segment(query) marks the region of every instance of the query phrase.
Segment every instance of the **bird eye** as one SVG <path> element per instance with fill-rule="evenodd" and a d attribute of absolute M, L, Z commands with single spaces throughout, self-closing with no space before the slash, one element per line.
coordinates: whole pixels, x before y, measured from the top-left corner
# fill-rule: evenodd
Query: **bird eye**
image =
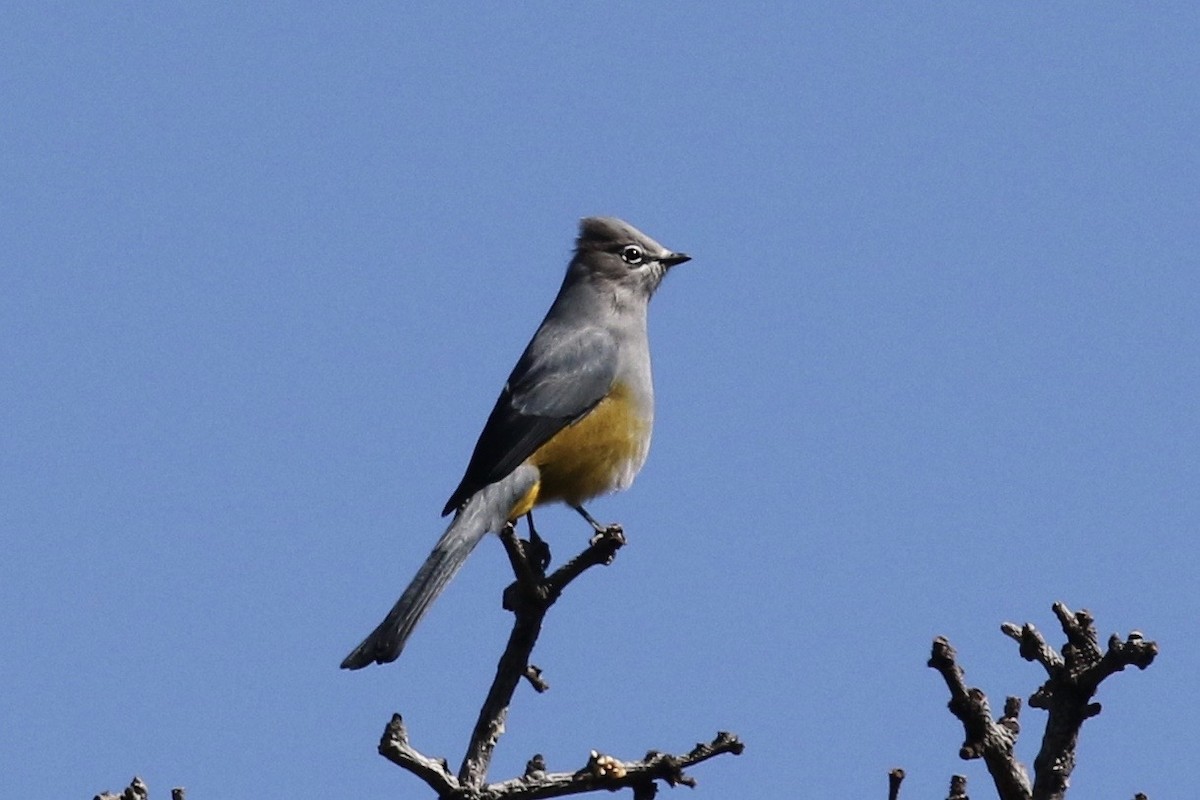
<path fill-rule="evenodd" d="M 622 249 L 621 254 L 622 259 L 627 263 L 631 265 L 637 265 L 643 262 L 644 256 L 643 250 L 639 247 L 635 245 L 627 245 Z"/>

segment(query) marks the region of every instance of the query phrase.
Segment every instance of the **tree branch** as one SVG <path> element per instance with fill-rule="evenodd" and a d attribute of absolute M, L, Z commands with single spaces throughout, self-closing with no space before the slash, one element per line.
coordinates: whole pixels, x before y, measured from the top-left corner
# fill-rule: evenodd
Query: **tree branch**
<path fill-rule="evenodd" d="M 452 796 L 460 790 L 460 782 L 450 773 L 446 759 L 436 759 L 423 755 L 410 745 L 407 731 L 400 714 L 394 714 L 385 731 L 378 746 L 379 753 L 389 760 L 420 778 L 441 797 Z"/>
<path fill-rule="evenodd" d="M 626 762 L 593 751 L 586 765 L 575 772 L 549 773 L 542 755 L 535 755 L 528 763 L 522 777 L 491 784 L 485 783 L 493 752 L 502 733 L 513 694 L 523 677 L 539 692 L 549 689 L 538 668 L 528 662 L 546 614 L 568 585 L 591 567 L 610 564 L 625 540 L 620 526 L 612 526 L 595 536 L 584 551 L 551 574 L 545 575 L 543 564 L 548 563 L 545 551 L 534 552 L 530 543 L 519 539 L 510 524 L 500 534 L 516 579 L 504 592 L 503 606 L 514 614 L 513 628 L 473 730 L 458 776 L 451 773 L 445 760 L 427 757 L 411 746 L 401 715 L 394 715 L 381 740 L 378 751 L 394 763 L 413 773 L 445 800 L 519 800 L 558 797 L 599 790 L 632 789 L 635 800 L 649 800 L 656 795 L 656 780 L 672 785 L 696 785 L 684 769 L 724 753 L 740 754 L 745 746 L 735 735 L 721 732 L 711 742 L 698 744 L 687 755 L 671 755 L 652 751 L 639 761 Z"/>
<path fill-rule="evenodd" d="M 565 796 L 598 790 L 613 791 L 625 788 L 633 789 L 637 798 L 649 798 L 655 795 L 654 781 L 661 780 L 673 787 L 679 785 L 694 787 L 697 782 L 683 771 L 696 764 L 725 753 L 740 755 L 745 745 L 733 734 L 720 731 L 710 743 L 699 743 L 687 754 L 678 756 L 652 751 L 639 761 L 626 762 L 592 751 L 587 763 L 582 769 L 572 772 L 526 774 L 524 777 L 487 785 L 478 796 L 482 800 L 530 800 Z"/>
<path fill-rule="evenodd" d="M 1006 706 L 1006 715 L 996 722 L 992 720 L 987 698 L 983 691 L 966 685 L 964 672 L 958 664 L 956 652 L 945 637 L 936 637 L 928 664 L 942 675 L 950 692 L 949 710 L 963 723 L 965 738 L 959 754 L 963 760 L 982 758 L 995 783 L 1001 800 L 1030 800 L 1031 792 L 1028 774 L 1012 752 L 1020 729 L 1017 718 L 1020 706 L 1019 698 L 1010 698 Z"/>
<path fill-rule="evenodd" d="M 524 542 L 517 538 L 514 527 L 510 524 L 500 534 L 517 580 L 504 591 L 504 607 L 515 614 L 514 625 L 491 687 L 479 715 L 458 775 L 460 783 L 479 788 L 485 779 L 495 746 L 503 731 L 508 708 L 519 681 L 527 673 L 530 656 L 538 638 L 545 615 L 569 583 L 593 566 L 610 564 L 625 540 L 620 528 L 613 528 L 593 538 L 587 549 L 548 577 L 543 576 L 540 566 L 531 560 Z"/>
<path fill-rule="evenodd" d="M 1020 653 L 1027 660 L 1039 662 L 1050 677 L 1029 699 L 1030 707 L 1047 710 L 1048 718 L 1040 750 L 1034 761 L 1035 778 L 1033 792 L 1036 800 L 1057 800 L 1065 795 L 1075 763 L 1079 731 L 1085 720 L 1100 713 L 1101 705 L 1091 701 L 1101 681 L 1131 665 L 1143 670 L 1152 663 L 1158 652 L 1157 643 L 1144 640 L 1140 632 L 1133 631 L 1124 642 L 1116 634 L 1109 638 L 1106 649 L 1102 651 L 1092 616 L 1085 610 L 1074 613 L 1059 601 L 1052 607 L 1068 640 L 1060 655 L 1050 648 L 1031 623 L 1023 626 L 1007 623 L 1001 627 L 1004 633 L 1020 643 Z"/>
<path fill-rule="evenodd" d="M 966 776 L 962 775 L 951 775 L 949 790 L 946 800 L 969 800 L 968 796 L 966 792 L 967 780 Z"/>
<path fill-rule="evenodd" d="M 934 640 L 929 666 L 941 673 L 951 693 L 949 708 L 963 724 L 966 737 L 959 756 L 964 759 L 983 758 L 1002 800 L 1062 800 L 1075 764 L 1078 735 L 1083 722 L 1101 711 L 1101 705 L 1090 702 L 1103 679 L 1131 665 L 1145 670 L 1157 655 L 1157 644 L 1144 640 L 1140 632 L 1132 632 L 1124 642 L 1114 634 L 1102 651 L 1091 615 L 1087 611 L 1071 612 L 1063 603 L 1055 603 L 1053 609 L 1068 640 L 1059 654 L 1031 624 L 1003 623 L 1001 632 L 1018 642 L 1021 657 L 1041 664 L 1050 677 L 1029 699 L 1029 705 L 1049 712 L 1040 750 L 1034 762 L 1034 779 L 1031 786 L 1027 772 L 1012 753 L 1019 731 L 1020 698 L 1008 697 L 1003 717 L 993 723 L 986 696 L 980 689 L 967 687 L 954 650 L 943 636 Z"/>
<path fill-rule="evenodd" d="M 119 795 L 106 791 L 102 792 L 94 797 L 94 800 L 147 800 L 149 795 L 148 787 L 140 777 L 134 776 L 129 785 Z M 177 787 L 171 790 L 172 800 L 185 800 L 185 789 Z"/>

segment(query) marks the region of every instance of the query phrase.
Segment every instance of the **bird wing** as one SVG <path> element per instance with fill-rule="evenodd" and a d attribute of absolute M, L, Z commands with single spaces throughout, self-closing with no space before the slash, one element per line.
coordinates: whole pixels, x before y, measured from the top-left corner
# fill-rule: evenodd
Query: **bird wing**
<path fill-rule="evenodd" d="M 442 512 L 450 513 L 481 488 L 506 476 L 563 428 L 579 420 L 595 407 L 611 390 L 617 367 L 617 345 L 610 331 L 593 327 L 565 330 L 559 326 L 543 326 L 528 346 L 509 377 L 481 433 L 463 478 Z"/>

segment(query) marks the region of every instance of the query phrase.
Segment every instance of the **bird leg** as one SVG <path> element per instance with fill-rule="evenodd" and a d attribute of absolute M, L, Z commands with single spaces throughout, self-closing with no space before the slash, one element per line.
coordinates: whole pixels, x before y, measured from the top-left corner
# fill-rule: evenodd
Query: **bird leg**
<path fill-rule="evenodd" d="M 619 524 L 615 523 L 606 526 L 600 523 L 581 505 L 574 505 L 573 508 L 591 525 L 597 537 L 593 537 L 592 542 L 594 543 L 598 537 L 612 533 L 622 532 L 622 528 Z"/>
<path fill-rule="evenodd" d="M 530 552 L 534 563 L 543 574 L 551 561 L 551 552 L 548 545 L 537 532 L 533 521 L 532 510 L 525 514 L 530 536 L 529 540 Z"/>

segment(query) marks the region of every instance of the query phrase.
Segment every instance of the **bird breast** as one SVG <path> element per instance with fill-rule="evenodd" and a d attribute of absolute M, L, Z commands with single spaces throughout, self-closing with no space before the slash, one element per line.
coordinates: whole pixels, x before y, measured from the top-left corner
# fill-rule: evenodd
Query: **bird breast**
<path fill-rule="evenodd" d="M 540 483 L 537 494 L 537 505 L 561 500 L 577 506 L 596 496 L 629 487 L 645 460 L 649 448 L 653 409 L 625 383 L 617 382 L 607 396 L 584 417 L 560 431 L 529 459 L 540 471 Z"/>

